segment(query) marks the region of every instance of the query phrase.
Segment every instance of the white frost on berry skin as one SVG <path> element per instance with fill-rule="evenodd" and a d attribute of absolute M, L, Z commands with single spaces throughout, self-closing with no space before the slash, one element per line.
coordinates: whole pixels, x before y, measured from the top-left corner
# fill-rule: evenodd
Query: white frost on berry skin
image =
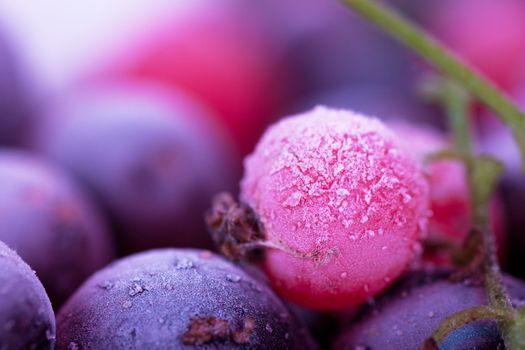
<path fill-rule="evenodd" d="M 245 349 L 265 349 L 316 350 L 316 345 L 306 329 L 267 285 L 238 266 L 208 251 L 189 249 L 159 249 L 133 254 L 116 261 L 93 275 L 81 286 L 60 311 L 57 317 L 58 338 L 57 349 L 65 349 L 73 342 L 77 343 L 80 349 L 141 349 L 155 350 L 172 349 L 185 350 L 208 349 L 224 350 Z M 190 332 L 195 321 L 204 326 Z"/>
<path fill-rule="evenodd" d="M 255 210 L 264 226 L 267 240 L 283 248 L 269 250 L 264 265 L 270 279 L 281 294 L 302 305 L 318 309 L 335 309 L 356 305 L 381 291 L 404 270 L 418 249 L 420 233 L 425 227 L 428 215 L 428 187 L 418 163 L 399 146 L 399 141 L 380 121 L 349 111 L 317 107 L 312 111 L 284 119 L 269 128 L 260 141 L 255 150 L 245 161 L 245 174 L 241 184 L 241 199 Z M 344 272 L 348 278 L 340 278 Z"/>

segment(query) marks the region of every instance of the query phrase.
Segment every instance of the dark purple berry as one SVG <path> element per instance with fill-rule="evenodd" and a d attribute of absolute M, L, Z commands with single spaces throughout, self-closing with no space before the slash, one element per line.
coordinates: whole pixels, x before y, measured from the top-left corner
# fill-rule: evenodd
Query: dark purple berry
<path fill-rule="evenodd" d="M 266 0 L 254 5 L 259 7 L 261 13 L 268 16 L 267 22 L 272 23 L 274 30 L 280 31 L 280 37 L 285 39 L 285 59 L 289 62 L 297 91 L 297 97 L 314 96 L 325 91 L 349 86 L 374 83 L 386 86 L 395 86 L 400 91 L 410 91 L 411 59 L 405 50 L 354 14 L 349 11 L 342 4 L 320 0 L 289 0 L 285 1 L 275 0 Z M 299 111 L 293 109 L 292 114 Z"/>
<path fill-rule="evenodd" d="M 0 350 L 25 350 L 29 349 L 48 350 L 54 349 L 55 339 L 55 319 L 50 301 L 42 285 L 31 268 L 13 251 L 0 241 Z"/>
<path fill-rule="evenodd" d="M 396 349 L 417 350 L 445 318 L 457 312 L 471 307 L 484 305 L 488 303 L 482 281 L 468 280 L 458 283 L 451 282 L 445 274 L 414 273 L 400 283 L 384 297 L 364 311 L 361 317 L 349 326 L 334 346 L 334 350 L 358 349 L 360 345 L 365 349 L 383 350 Z M 447 350 L 466 350 L 470 349 L 487 350 L 499 349 L 502 344 L 502 340 L 494 320 L 484 320 L 475 322 L 460 328 L 453 332 L 442 342 L 438 344 L 440 349 Z M 505 284 L 516 305 L 520 306 L 525 304 L 525 283 L 510 277 L 505 277 Z"/>
<path fill-rule="evenodd" d="M 173 94 L 159 88 L 141 85 L 120 85 L 91 87 L 80 91 L 66 104 L 56 107 L 40 141 L 40 149 L 57 162 L 71 170 L 94 194 L 113 220 L 119 239 L 118 243 L 122 253 L 133 252 L 155 247 L 181 246 L 212 247 L 204 225 L 203 214 L 208 205 L 210 197 L 218 191 L 230 189 L 232 182 L 232 152 L 220 126 L 213 124 L 206 111 L 182 94 Z"/>
<path fill-rule="evenodd" d="M 398 86 L 385 84 L 371 83 L 364 82 L 357 84 L 347 84 L 347 85 L 330 89 L 325 89 L 303 97 L 294 108 L 300 111 L 314 107 L 319 104 L 339 108 L 349 109 L 390 122 L 395 121 L 417 122 L 421 124 L 427 124 L 439 127 L 443 127 L 443 117 L 438 113 L 427 105 L 422 102 L 415 93 L 410 93 L 405 90 L 401 91 Z"/>
<path fill-rule="evenodd" d="M 267 285 L 251 277 L 238 267 L 208 251 L 175 249 L 165 249 L 141 253 L 121 259 L 95 274 L 76 292 L 59 313 L 58 320 L 58 349 L 194 349 L 311 349 L 315 348 L 309 336 Z"/>
<path fill-rule="evenodd" d="M 36 97 L 32 88 L 29 84 L 29 76 L 28 72 L 22 64 L 20 58 L 14 47 L 10 41 L 8 36 L 3 31 L 0 35 L 0 139 L 0 145 L 6 145 L 11 146 L 24 144 L 30 132 L 31 124 L 34 120 L 36 109 Z"/>
<path fill-rule="evenodd" d="M 34 156 L 20 151 L 5 151 L 0 151 L 0 239 L 16 251 L 36 272 L 49 294 L 55 308 L 60 306 L 88 276 L 108 263 L 114 256 L 113 244 L 110 234 L 96 209 L 78 186 L 64 173 Z"/>

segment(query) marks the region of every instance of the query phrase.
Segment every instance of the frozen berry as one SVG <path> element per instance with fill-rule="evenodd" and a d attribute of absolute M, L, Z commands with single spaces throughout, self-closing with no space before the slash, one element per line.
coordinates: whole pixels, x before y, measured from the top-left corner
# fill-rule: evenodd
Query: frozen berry
<path fill-rule="evenodd" d="M 70 169 L 93 193 L 112 218 L 119 238 L 118 243 L 122 253 L 132 252 L 154 247 L 173 246 L 190 246 L 207 247 L 211 245 L 202 217 L 210 197 L 216 192 L 233 187 L 233 162 L 235 156 L 219 125 L 214 124 L 205 110 L 181 93 L 176 93 L 151 86 L 137 85 L 112 85 L 108 86 L 94 86 L 80 91 L 50 113 L 50 121 L 42 133 L 39 149 L 58 163 Z"/>
<path fill-rule="evenodd" d="M 254 152 L 245 161 L 245 173 L 241 185 L 241 200 L 252 208 L 261 224 L 267 248 L 263 266 L 274 288 L 289 300 L 312 309 L 338 309 L 357 305 L 380 292 L 402 273 L 418 251 L 420 231 L 424 226 L 428 212 L 428 188 L 419 166 L 399 145 L 397 138 L 379 121 L 348 111 L 317 107 L 312 111 L 285 119 L 270 127 L 259 142 Z"/>
<path fill-rule="evenodd" d="M 58 335 L 58 349 L 168 349 L 315 349 L 310 337 L 268 286 L 251 277 L 238 267 L 208 251 L 166 249 L 146 252 L 130 256 L 116 262 L 95 274 L 77 291 L 60 312 L 57 319 Z"/>
<path fill-rule="evenodd" d="M 47 164 L 42 160 L 32 155 L 18 151 L 4 151 L 0 152 L 0 220 L 1 224 L 0 239 L 16 251 L 36 272 L 46 289 L 55 307 L 59 307 L 88 276 L 108 263 L 114 257 L 113 244 L 109 232 L 98 212 L 76 183 L 58 169 Z"/>
<path fill-rule="evenodd" d="M 459 249 L 467 237 L 472 227 L 470 196 L 465 168 L 459 160 L 439 160 L 430 162 L 425 168 L 430 188 L 430 199 L 432 214 L 429 220 L 426 238 L 431 246 L 446 246 L 450 244 Z M 397 132 L 404 148 L 412 153 L 420 162 L 424 163 L 428 155 L 451 147 L 444 135 L 431 128 L 398 122 L 394 122 L 389 125 Z M 490 223 L 497 242 L 500 257 L 505 257 L 505 232 L 504 217 L 501 200 L 495 195 L 490 203 Z M 450 251 L 442 250 L 427 250 L 424 255 L 424 261 L 441 265 L 450 264 Z"/>
<path fill-rule="evenodd" d="M 279 54 L 280 46 L 271 33 L 271 29 L 250 3 L 239 0 L 213 0 L 202 2 L 201 6 L 193 5 L 174 18 L 169 17 L 142 33 L 142 37 L 123 50 L 122 54 L 116 57 L 114 64 L 103 74 L 105 78 L 128 79 L 158 82 L 181 89 L 211 108 L 228 128 L 243 153 L 251 151 L 258 138 L 268 123 L 280 109 L 280 105 L 287 90 L 287 72 L 281 63 Z"/>
<path fill-rule="evenodd" d="M 476 306 L 486 305 L 488 301 L 485 290 L 479 281 L 469 280 L 459 283 L 455 283 L 448 281 L 446 273 L 437 273 L 431 274 L 419 272 L 413 274 L 400 283 L 384 297 L 368 308 L 354 324 L 350 325 L 334 346 L 333 350 L 354 349 L 370 349 L 379 350 L 396 349 L 415 350 L 420 349 L 424 342 L 445 318 L 459 311 Z M 439 344 L 439 349 L 448 350 L 468 350 L 472 349 L 487 350 L 499 349 L 502 345 L 502 340 L 494 320 L 484 320 L 475 322 L 454 331 Z M 525 283 L 507 276 L 505 282 L 506 286 L 516 305 L 521 306 L 525 304 Z"/>
<path fill-rule="evenodd" d="M 0 350 L 20 350 L 35 349 L 50 350 L 54 349 L 55 339 L 55 318 L 50 301 L 42 285 L 31 268 L 13 251 L 0 241 Z"/>

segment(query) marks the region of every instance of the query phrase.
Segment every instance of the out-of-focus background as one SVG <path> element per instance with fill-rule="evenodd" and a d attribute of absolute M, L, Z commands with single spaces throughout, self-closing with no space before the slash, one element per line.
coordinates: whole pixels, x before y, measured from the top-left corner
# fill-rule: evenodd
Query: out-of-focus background
<path fill-rule="evenodd" d="M 15 1 L 3 0 L 0 4 L 0 19 L 3 29 L 8 32 L 12 42 L 20 51 L 21 58 L 27 61 L 28 67 L 46 87 L 62 88 L 84 71 L 93 67 L 96 61 L 102 58 L 105 52 L 110 51 L 133 32 L 162 16 L 165 11 L 176 11 L 190 1 L 184 0 L 169 1 L 165 0 L 115 0 L 109 1 L 97 0 L 86 2 L 73 2 L 65 0 L 53 0 L 42 2 L 26 0 Z"/>

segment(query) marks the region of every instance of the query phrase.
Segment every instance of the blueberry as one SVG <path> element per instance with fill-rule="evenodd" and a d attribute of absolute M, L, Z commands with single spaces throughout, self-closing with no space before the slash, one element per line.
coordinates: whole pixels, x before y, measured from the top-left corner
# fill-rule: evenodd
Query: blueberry
<path fill-rule="evenodd" d="M 267 285 L 253 278 L 238 267 L 208 251 L 177 249 L 164 249 L 144 252 L 121 259 L 93 275 L 68 301 L 58 315 L 58 349 L 78 348 L 83 349 L 196 349 L 311 349 L 315 348 L 309 336 Z"/>
<path fill-rule="evenodd" d="M 50 301 L 42 285 L 29 266 L 13 251 L 0 241 L 0 350 L 54 349 L 55 339 L 55 319 Z"/>
<path fill-rule="evenodd" d="M 24 260 L 35 270 L 50 296 L 55 308 L 59 307 L 90 274 L 107 264 L 114 256 L 113 243 L 108 230 L 100 214 L 83 191 L 70 177 L 61 170 L 28 153 L 20 151 L 5 151 L 0 151 L 0 218 L 2 225 L 0 232 L 0 239 L 17 251 Z"/>
<path fill-rule="evenodd" d="M 176 94 L 148 85 L 89 86 L 70 98 L 69 102 L 55 108 L 50 114 L 47 125 L 41 129 L 38 148 L 53 160 L 71 170 L 77 177 L 94 195 L 111 218 L 119 239 L 118 243 L 122 253 L 128 253 L 156 247 L 175 246 L 212 247 L 202 217 L 210 198 L 217 191 L 230 189 L 233 183 L 232 174 L 234 155 L 220 126 L 213 123 L 206 111 L 181 93 Z"/>
<path fill-rule="evenodd" d="M 466 280 L 460 283 L 454 283 L 448 280 L 446 273 L 435 273 L 431 274 L 419 272 L 411 275 L 399 283 L 385 296 L 376 303 L 368 308 L 343 334 L 336 343 L 334 349 L 353 349 L 358 346 L 375 350 L 392 349 L 419 349 L 424 342 L 445 318 L 459 311 L 475 306 L 484 305 L 488 303 L 485 290 L 481 281 L 472 280 Z M 496 349 L 503 344 L 494 320 L 484 320 L 469 324 L 451 333 L 444 341 L 439 344 L 440 349 L 447 350 L 471 349 L 488 350 Z M 517 307 L 525 303 L 525 282 L 507 276 L 504 282 Z"/>

